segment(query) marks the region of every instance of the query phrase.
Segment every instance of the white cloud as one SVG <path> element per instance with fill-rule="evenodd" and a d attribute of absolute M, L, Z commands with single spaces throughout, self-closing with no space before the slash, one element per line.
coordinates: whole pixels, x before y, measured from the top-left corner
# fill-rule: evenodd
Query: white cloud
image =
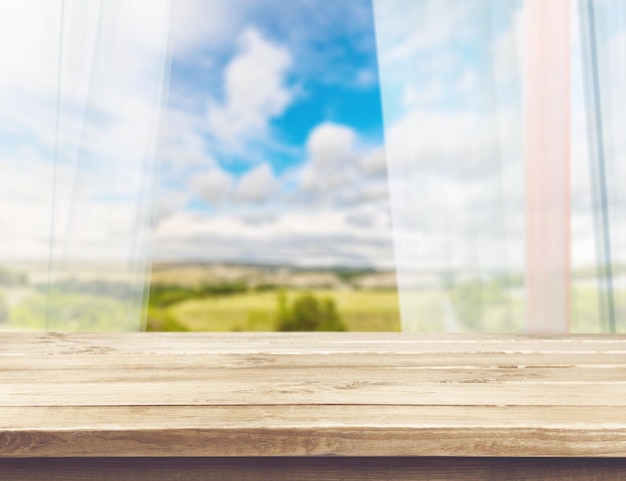
<path fill-rule="evenodd" d="M 311 132 L 307 141 L 307 147 L 312 158 L 312 162 L 324 167 L 330 167 L 338 161 L 350 159 L 351 155 L 356 139 L 356 134 L 354 130 L 348 126 L 329 123 L 324 123 L 319 125 Z"/>
<path fill-rule="evenodd" d="M 374 223 L 374 216 L 369 212 L 357 211 L 359 212 L 350 213 L 346 215 L 346 222 L 352 225 L 363 228 L 371 228 Z"/>
<path fill-rule="evenodd" d="M 237 188 L 237 200 L 244 202 L 263 202 L 269 198 L 279 190 L 279 184 L 275 178 L 273 172 L 268 164 L 261 164 L 246 173 L 239 181 Z"/>
<path fill-rule="evenodd" d="M 387 169 L 387 164 L 384 146 L 374 149 L 370 152 L 362 156 L 361 161 L 361 168 L 364 174 L 375 177 L 384 176 L 386 177 Z"/>
<path fill-rule="evenodd" d="M 214 0 L 174 0 L 171 4 L 170 42 L 173 53 L 178 58 L 192 59 L 197 60 L 197 56 L 202 50 L 209 49 L 214 50 L 222 48 L 228 43 L 240 27 L 246 16 L 246 6 L 250 6 L 250 2 Z"/>
<path fill-rule="evenodd" d="M 156 233 L 157 258 L 179 258 L 183 252 L 188 258 L 291 263 L 302 265 L 375 265 L 389 267 L 392 259 L 392 248 L 391 239 L 387 231 L 379 229 L 364 229 L 346 222 L 345 214 L 335 209 L 317 209 L 303 211 L 284 212 L 272 217 L 264 217 L 264 222 L 249 222 L 249 216 L 244 219 L 226 215 L 206 216 L 182 213 L 163 222 Z"/>
<path fill-rule="evenodd" d="M 249 28 L 240 37 L 240 52 L 224 68 L 224 103 L 213 102 L 209 105 L 208 116 L 208 127 L 212 134 L 218 139 L 229 144 L 240 144 L 251 138 L 257 138 L 265 134 L 268 122 L 283 113 L 293 98 L 293 92 L 287 85 L 287 75 L 292 62 L 288 50 L 265 39 L 256 30 Z"/>
<path fill-rule="evenodd" d="M 170 109 L 162 113 L 162 125 L 160 129 L 158 157 L 160 161 L 172 165 L 176 165 L 183 170 L 193 166 L 202 166 L 206 168 L 215 165 L 215 160 L 206 152 L 206 143 L 199 125 L 200 121 L 197 117 Z"/>
<path fill-rule="evenodd" d="M 191 188 L 204 200 L 212 204 L 217 204 L 222 203 L 231 199 L 234 188 L 234 178 L 217 166 L 208 172 L 199 175 L 193 178 L 191 182 Z"/>
<path fill-rule="evenodd" d="M 218 166 L 213 167 L 207 172 L 193 176 L 189 183 L 190 187 L 198 197 L 214 206 L 227 203 L 236 203 L 245 211 L 247 207 L 255 207 L 260 203 L 270 200 L 280 200 L 282 193 L 282 186 L 280 181 L 276 178 L 268 164 L 260 164 L 247 172 L 238 179 Z"/>
<path fill-rule="evenodd" d="M 165 219 L 183 210 L 186 203 L 190 197 L 189 193 L 179 191 L 162 189 L 155 197 L 153 204 L 152 215 L 152 227 L 156 226 Z"/>
<path fill-rule="evenodd" d="M 311 206 L 331 205 L 340 210 L 360 208 L 367 209 L 373 204 L 382 203 L 387 207 L 383 209 L 388 217 L 388 197 L 385 156 L 383 148 L 379 146 L 374 147 L 363 145 L 356 132 L 347 126 L 328 123 L 324 123 L 317 126 L 311 133 L 307 142 L 309 161 L 296 173 L 299 180 L 298 202 Z"/>
<path fill-rule="evenodd" d="M 358 162 L 358 157 L 355 150 L 356 134 L 350 127 L 331 123 L 323 123 L 314 128 L 310 134 L 306 143 L 309 156 L 309 160 L 300 173 L 300 187 L 306 192 L 319 192 L 332 196 L 353 177 L 354 170 Z"/>
<path fill-rule="evenodd" d="M 266 162 L 251 169 L 238 180 L 216 168 L 192 180 L 193 189 L 202 199 L 213 204 L 228 202 L 228 213 L 194 214 L 181 210 L 164 218 L 155 229 L 156 257 L 244 260 L 271 262 L 292 262 L 309 265 L 358 264 L 371 264 L 389 267 L 392 263 L 392 240 L 389 222 L 389 209 L 384 153 L 380 146 L 371 147 L 364 145 L 355 131 L 346 125 L 323 123 L 312 130 L 306 142 L 308 158 L 304 165 L 277 175 Z"/>

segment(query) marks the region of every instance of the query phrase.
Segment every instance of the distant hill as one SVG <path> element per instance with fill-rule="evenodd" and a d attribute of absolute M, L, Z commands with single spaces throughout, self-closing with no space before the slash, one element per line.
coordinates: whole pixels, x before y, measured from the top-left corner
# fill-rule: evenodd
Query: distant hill
<path fill-rule="evenodd" d="M 151 277 L 151 283 L 187 286 L 187 287 L 224 282 L 241 282 L 252 288 L 261 287 L 281 287 L 311 289 L 396 289 L 395 271 L 386 270 L 378 270 L 371 268 L 356 268 L 342 267 L 320 268 L 307 268 L 288 266 L 219 264 L 180 262 L 172 263 L 160 262 L 153 265 Z"/>

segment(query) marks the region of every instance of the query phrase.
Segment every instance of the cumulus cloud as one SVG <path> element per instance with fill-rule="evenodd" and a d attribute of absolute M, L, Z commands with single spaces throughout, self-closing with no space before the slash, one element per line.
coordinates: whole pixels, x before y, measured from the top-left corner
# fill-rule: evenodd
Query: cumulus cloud
<path fill-rule="evenodd" d="M 322 165 L 327 165 L 330 163 L 336 163 L 336 159 L 346 159 L 350 157 L 350 153 L 356 140 L 356 134 L 354 130 L 348 126 L 329 123 L 324 123 L 319 125 L 311 132 L 307 141 L 307 147 L 313 158 L 312 161 Z"/>
<path fill-rule="evenodd" d="M 268 164 L 261 164 L 248 172 L 240 178 L 237 188 L 237 199 L 242 202 L 262 202 L 266 200 L 276 193 L 280 186 L 271 169 Z"/>
<path fill-rule="evenodd" d="M 198 126 L 199 122 L 197 118 L 183 112 L 171 108 L 163 112 L 161 123 L 157 154 L 160 162 L 170 165 L 176 165 L 182 169 L 198 166 L 210 167 L 214 165 L 215 161 L 207 151 L 207 147 L 202 130 Z"/>
<path fill-rule="evenodd" d="M 212 204 L 217 204 L 222 203 L 232 198 L 235 178 L 218 167 L 216 167 L 207 172 L 195 176 L 191 181 L 191 188 L 204 200 Z"/>
<path fill-rule="evenodd" d="M 267 125 L 270 120 L 283 113 L 293 98 L 293 93 L 287 84 L 287 76 L 291 63 L 291 57 L 288 50 L 267 40 L 256 29 L 250 28 L 240 36 L 240 51 L 224 68 L 224 102 L 213 102 L 209 105 L 208 116 L 208 128 L 218 140 L 231 144 L 245 142 L 246 139 L 257 138 L 266 133 Z"/>
<path fill-rule="evenodd" d="M 153 228 L 165 219 L 183 210 L 190 196 L 188 193 L 174 190 L 162 189 L 155 197 L 152 210 L 151 219 L 151 227 Z"/>
<path fill-rule="evenodd" d="M 309 193 L 323 192 L 331 196 L 348 183 L 353 174 L 358 158 L 357 152 L 355 151 L 356 133 L 349 127 L 331 123 L 323 123 L 314 128 L 309 135 L 306 145 L 309 157 L 307 165 L 303 168 L 300 177 L 300 188 Z"/>
<path fill-rule="evenodd" d="M 310 265 L 363 264 L 389 267 L 392 262 L 392 239 L 389 222 L 389 209 L 387 183 L 384 168 L 385 159 L 382 147 L 366 145 L 354 129 L 341 124 L 323 123 L 311 130 L 306 143 L 307 161 L 301 166 L 278 174 L 266 163 L 258 164 L 236 179 L 217 167 L 197 176 L 191 184 L 196 194 L 210 205 L 228 204 L 229 215 L 215 211 L 210 214 L 178 212 L 163 219 L 157 227 L 155 240 L 158 256 L 175 258 L 181 256 L 206 258 L 276 262 L 292 262 Z"/>
<path fill-rule="evenodd" d="M 347 211 L 345 219 L 348 224 L 363 229 L 370 229 L 378 227 L 381 227 L 381 211 L 369 208 L 371 209 L 357 209 L 353 211 Z"/>
<path fill-rule="evenodd" d="M 282 185 L 280 180 L 276 178 L 270 166 L 264 163 L 252 168 L 238 179 L 218 166 L 214 166 L 207 171 L 196 175 L 191 178 L 189 185 L 193 192 L 201 199 L 214 206 L 235 203 L 242 208 L 249 207 L 256 207 L 261 203 L 271 200 L 281 200 Z"/>
<path fill-rule="evenodd" d="M 370 152 L 362 156 L 361 163 L 361 168 L 366 175 L 375 177 L 382 176 L 386 176 L 387 170 L 387 165 L 384 147 L 378 147 L 380 148 L 375 148 Z"/>
<path fill-rule="evenodd" d="M 297 174 L 300 184 L 296 198 L 298 203 L 314 208 L 321 206 L 332 206 L 339 211 L 344 212 L 350 211 L 352 218 L 344 217 L 345 221 L 363 216 L 359 211 L 370 211 L 373 206 L 387 219 L 389 215 L 389 195 L 387 181 L 384 149 L 380 146 L 371 146 L 364 144 L 355 131 L 347 126 L 329 123 L 323 123 L 313 129 L 307 141 L 308 161 Z M 390 236 L 389 226 L 383 223 L 379 226 Z"/>
<path fill-rule="evenodd" d="M 178 258 L 182 251 L 192 258 L 224 260 L 275 262 L 307 266 L 356 265 L 372 265 L 389 268 L 392 257 L 392 243 L 388 232 L 375 229 L 364 229 L 346 222 L 345 215 L 334 209 L 311 209 L 303 211 L 285 212 L 273 217 L 263 216 L 263 222 L 250 222 L 251 215 L 241 217 L 220 215 L 214 216 L 182 213 L 162 223 L 156 232 L 157 256 L 163 258 Z"/>
<path fill-rule="evenodd" d="M 221 48 L 230 41 L 232 37 L 241 27 L 242 22 L 246 21 L 246 8 L 251 2 L 232 1 L 228 2 L 221 0 L 176 0 L 171 4 L 170 43 L 173 53 L 178 59 L 195 60 L 200 52 L 207 49 L 215 50 Z"/>

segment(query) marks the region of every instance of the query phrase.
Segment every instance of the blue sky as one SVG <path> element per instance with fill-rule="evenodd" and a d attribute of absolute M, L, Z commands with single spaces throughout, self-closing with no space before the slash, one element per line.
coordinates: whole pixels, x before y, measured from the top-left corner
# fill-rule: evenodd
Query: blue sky
<path fill-rule="evenodd" d="M 271 69 L 264 98 L 262 92 L 246 107 L 252 111 L 261 109 L 259 123 L 235 132 L 251 138 L 263 145 L 255 158 L 220 142 L 220 132 L 204 131 L 207 149 L 229 173 L 240 174 L 260 160 L 269 162 L 275 171 L 280 172 L 305 162 L 305 146 L 307 138 L 316 126 L 324 122 L 348 125 L 374 142 L 382 141 L 382 119 L 378 83 L 373 19 L 369 0 L 347 1 L 343 0 L 321 9 L 315 2 L 300 1 L 290 2 L 290 9 L 278 2 L 264 2 L 265 10 L 254 4 L 247 16 L 244 9 L 251 2 L 232 2 L 230 8 L 243 18 L 220 48 L 200 43 L 191 53 L 174 53 L 171 74 L 171 108 L 193 110 L 196 114 L 209 116 L 223 114 L 216 105 L 237 101 L 251 92 L 245 92 L 246 86 L 240 86 L 239 91 L 228 92 L 235 82 L 250 82 L 250 88 L 254 89 L 255 75 L 264 75 L 263 69 Z M 248 63 L 230 77 L 224 72 L 238 62 Z M 197 15 L 214 15 L 210 8 L 196 8 Z M 346 17 L 354 21 L 354 25 L 345 24 Z M 249 74 L 249 79 L 235 78 Z M 274 60 L 283 63 L 273 67 Z M 263 9 L 266 15 L 257 15 Z M 191 98 L 194 106 L 188 105 Z"/>
<path fill-rule="evenodd" d="M 173 57 L 169 101 L 163 120 L 167 138 L 161 143 L 161 200 L 156 231 L 156 255 L 220 260 L 327 265 L 351 264 L 391 266 L 393 262 L 383 149 L 383 130 L 372 6 L 370 0 L 320 2 L 301 0 L 286 3 L 273 0 L 224 2 L 185 1 L 173 5 L 171 31 Z M 220 26 L 211 31 L 206 24 Z"/>

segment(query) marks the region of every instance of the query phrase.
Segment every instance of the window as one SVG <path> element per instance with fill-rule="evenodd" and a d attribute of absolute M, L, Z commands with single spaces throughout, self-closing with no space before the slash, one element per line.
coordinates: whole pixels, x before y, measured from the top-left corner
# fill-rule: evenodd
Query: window
<path fill-rule="evenodd" d="M 580 0 L 574 9 L 566 1 L 514 0 L 397 0 L 260 2 L 111 0 L 86 4 L 77 0 L 29 1 L 0 3 L 0 101 L 0 258 L 0 323 L 7 328 L 140 330 L 146 307 L 159 309 L 159 327 L 176 327 L 189 305 L 146 306 L 146 285 L 151 271 L 164 285 L 173 274 L 172 263 L 203 262 L 198 269 L 185 267 L 185 275 L 209 279 L 206 261 L 257 263 L 244 277 L 258 289 L 273 288 L 292 272 L 278 267 L 294 261 L 305 267 L 343 268 L 308 276 L 306 283 L 356 288 L 390 278 L 371 269 L 396 267 L 404 331 L 619 331 L 624 308 L 620 165 L 622 151 L 625 6 L 618 0 Z M 270 293 L 271 310 L 250 310 L 238 329 L 259 327 L 282 306 L 293 311 L 295 299 Z M 169 301 L 210 294 L 215 284 L 152 291 Z M 238 290 L 237 266 L 223 275 L 236 277 L 222 289 Z M 314 299 L 333 318 L 332 303 Z"/>

